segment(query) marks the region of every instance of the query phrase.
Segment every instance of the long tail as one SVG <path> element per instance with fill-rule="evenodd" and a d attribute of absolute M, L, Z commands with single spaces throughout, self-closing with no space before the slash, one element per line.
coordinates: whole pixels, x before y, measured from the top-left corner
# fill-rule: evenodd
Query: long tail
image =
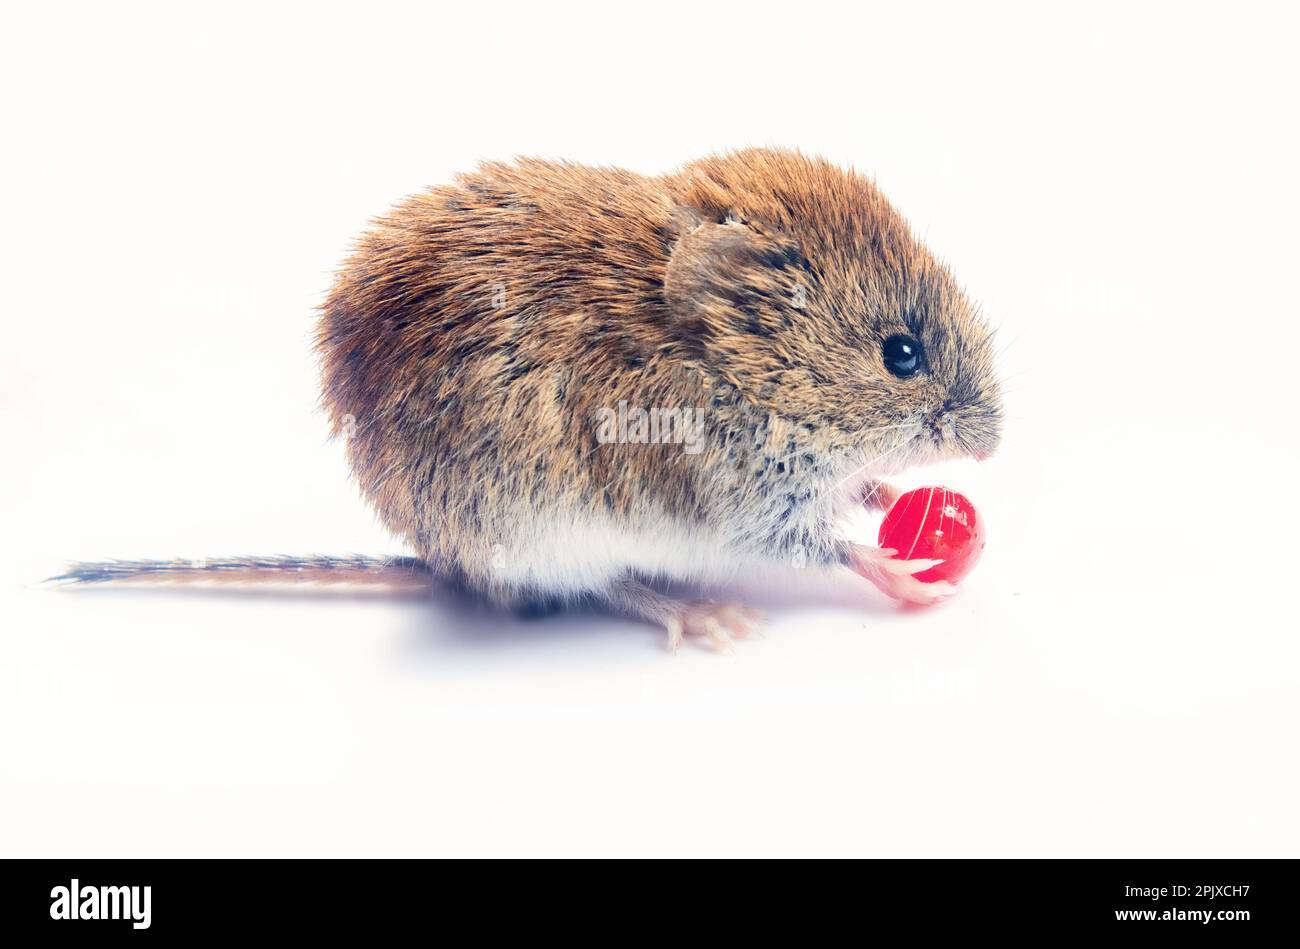
<path fill-rule="evenodd" d="M 381 584 L 406 587 L 427 586 L 433 581 L 433 575 L 424 561 L 413 557 L 316 556 L 302 557 L 273 556 L 195 560 L 157 560 L 82 562 L 69 564 L 63 573 L 48 579 L 72 584 L 94 584 L 115 581 L 167 583 L 274 583 Z"/>

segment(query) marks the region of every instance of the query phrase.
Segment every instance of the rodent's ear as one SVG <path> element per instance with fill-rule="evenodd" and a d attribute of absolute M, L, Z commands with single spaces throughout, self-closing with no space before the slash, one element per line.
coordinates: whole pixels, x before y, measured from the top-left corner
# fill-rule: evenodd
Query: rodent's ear
<path fill-rule="evenodd" d="M 717 326 L 720 321 L 732 322 L 737 308 L 751 309 L 762 301 L 781 302 L 798 281 L 797 271 L 805 263 L 798 246 L 784 236 L 767 233 L 745 222 L 729 220 L 722 223 L 694 223 L 684 228 L 670 256 L 665 279 L 665 297 L 676 314 Z"/>

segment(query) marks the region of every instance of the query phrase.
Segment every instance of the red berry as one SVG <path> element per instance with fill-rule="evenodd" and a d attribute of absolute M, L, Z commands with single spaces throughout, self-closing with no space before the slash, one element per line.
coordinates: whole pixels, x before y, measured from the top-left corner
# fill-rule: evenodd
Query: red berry
<path fill-rule="evenodd" d="M 879 547 L 896 549 L 899 559 L 942 559 L 943 563 L 916 574 L 915 579 L 925 582 L 945 580 L 956 584 L 974 568 L 985 545 L 983 524 L 970 501 L 962 495 L 943 487 L 925 487 L 902 494 L 884 518 L 878 536 Z"/>

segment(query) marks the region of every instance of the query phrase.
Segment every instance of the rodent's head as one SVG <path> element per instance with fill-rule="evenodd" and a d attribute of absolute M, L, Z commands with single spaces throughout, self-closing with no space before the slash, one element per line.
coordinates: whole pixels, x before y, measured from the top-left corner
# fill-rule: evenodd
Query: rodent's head
<path fill-rule="evenodd" d="M 678 238 L 668 264 L 664 290 L 681 338 L 696 358 L 763 409 L 790 422 L 818 445 L 877 473 L 947 457 L 989 455 L 999 442 L 1002 412 L 990 332 L 944 266 L 934 259 L 870 181 L 827 162 L 788 151 L 751 150 L 692 163 L 667 182 L 678 207 Z"/>

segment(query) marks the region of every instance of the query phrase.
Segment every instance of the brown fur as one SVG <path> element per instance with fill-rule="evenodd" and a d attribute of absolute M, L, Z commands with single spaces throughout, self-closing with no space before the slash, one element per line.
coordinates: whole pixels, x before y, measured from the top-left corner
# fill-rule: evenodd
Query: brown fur
<path fill-rule="evenodd" d="M 842 556 L 829 529 L 830 501 L 815 489 L 863 463 L 882 443 L 873 431 L 901 423 L 922 409 L 929 418 L 948 411 L 956 435 L 928 432 L 907 456 L 990 451 L 996 442 L 1000 413 L 987 332 L 945 269 L 937 263 L 868 180 L 822 161 L 785 151 L 753 150 L 697 162 L 663 179 L 542 160 L 491 165 L 401 203 L 364 236 L 327 300 L 319 332 L 327 408 L 338 432 L 349 431 L 348 452 L 362 488 L 388 526 L 440 570 L 458 573 L 490 591 L 489 550 L 515 528 L 508 519 L 522 509 L 551 512 L 604 510 L 631 523 L 647 505 L 685 523 L 711 524 L 771 560 L 800 544 L 822 563 Z M 671 446 L 600 446 L 595 439 L 595 413 L 624 399 L 636 405 L 708 406 L 708 450 L 694 458 Z M 925 343 L 931 371 L 909 380 L 894 379 L 882 367 L 880 342 L 895 332 L 911 332 Z M 794 306 L 797 284 L 806 292 L 806 306 Z M 788 507 L 808 507 L 807 516 L 791 517 Z"/>

